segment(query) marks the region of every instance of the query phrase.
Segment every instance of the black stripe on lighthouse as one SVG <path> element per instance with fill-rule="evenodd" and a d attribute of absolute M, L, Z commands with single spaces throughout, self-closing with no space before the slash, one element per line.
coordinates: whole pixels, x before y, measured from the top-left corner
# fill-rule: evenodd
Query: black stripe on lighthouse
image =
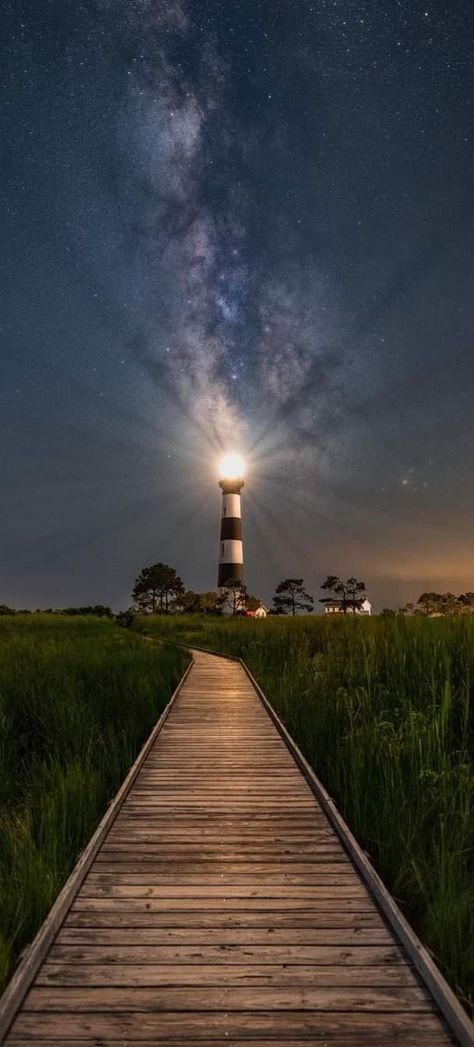
<path fill-rule="evenodd" d="M 242 540 L 242 534 L 241 517 L 223 517 L 221 523 L 221 532 L 220 534 L 221 540 L 229 539 Z"/>
<path fill-rule="evenodd" d="M 233 563 L 220 563 L 218 570 L 218 588 L 222 588 L 230 581 L 238 581 L 243 582 L 243 564 Z"/>

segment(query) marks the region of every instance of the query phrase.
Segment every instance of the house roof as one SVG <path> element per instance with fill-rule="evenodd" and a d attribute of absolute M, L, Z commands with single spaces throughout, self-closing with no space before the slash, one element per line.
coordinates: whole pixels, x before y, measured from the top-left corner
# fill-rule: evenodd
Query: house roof
<path fill-rule="evenodd" d="M 344 602 L 346 606 L 358 606 L 365 601 L 361 598 L 355 599 L 347 599 L 344 601 L 338 598 L 327 598 L 319 601 L 327 605 L 336 606 L 344 606 Z"/>
<path fill-rule="evenodd" d="M 369 597 L 359 597 L 361 598 L 343 600 L 339 598 L 326 598 L 319 601 L 326 605 L 326 607 L 330 606 L 335 607 L 341 607 L 345 605 L 347 607 L 361 607 L 367 604 L 373 606 L 368 598 Z"/>

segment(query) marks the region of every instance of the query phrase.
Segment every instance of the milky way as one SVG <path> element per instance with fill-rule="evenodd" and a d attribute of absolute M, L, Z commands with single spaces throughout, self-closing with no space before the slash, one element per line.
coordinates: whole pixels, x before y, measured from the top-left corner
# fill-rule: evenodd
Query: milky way
<path fill-rule="evenodd" d="M 6 443 L 4 546 L 7 551 L 5 600 L 44 603 L 101 598 L 124 604 L 135 568 L 152 559 L 171 559 L 183 573 L 200 568 L 187 584 L 208 589 L 214 582 L 214 461 L 223 448 L 236 446 L 250 457 L 246 525 L 249 584 L 267 598 L 281 574 L 304 573 L 313 592 L 328 571 L 364 575 L 375 600 L 397 603 L 427 586 L 474 587 L 470 534 L 473 364 L 471 22 L 470 5 L 350 0 L 281 3 L 231 0 L 110 0 L 43 7 L 7 2 L 3 87 L 5 120 L 3 243 L 7 295 L 3 311 Z M 18 579 L 17 558 L 29 565 L 29 582 Z M 190 519 L 201 558 L 190 547 Z"/>
<path fill-rule="evenodd" d="M 119 125 L 119 140 L 124 166 L 123 176 L 134 194 L 142 236 L 137 244 L 133 284 L 137 290 L 137 332 L 131 348 L 151 376 L 179 400 L 189 424 L 195 423 L 222 447 L 231 442 L 252 448 L 269 432 L 278 431 L 277 444 L 289 439 L 285 430 L 286 407 L 291 403 L 298 404 L 298 426 L 293 426 L 293 452 L 309 440 L 314 458 L 313 423 L 330 393 L 330 376 L 336 374 L 335 331 L 328 293 L 312 258 L 298 258 L 297 222 L 282 213 L 277 223 L 278 263 L 274 245 L 269 256 L 255 243 L 255 225 L 268 235 L 267 222 L 275 215 L 261 216 L 251 173 L 258 165 L 262 148 L 275 152 L 275 162 L 290 147 L 284 125 L 270 130 L 270 141 L 262 141 L 237 110 L 232 91 L 235 71 L 219 44 L 212 9 L 204 16 L 187 4 L 154 4 L 125 5 L 121 18 L 128 57 L 126 93 Z M 274 57 L 269 46 L 265 74 L 272 87 Z M 245 64 L 246 45 L 242 39 L 242 53 L 233 54 L 233 63 Z M 304 390 L 310 403 L 306 411 L 301 400 Z M 332 399 L 333 422 L 338 409 L 335 395 Z M 268 91 L 266 101 L 269 106 L 274 95 Z M 269 35 L 262 32 L 261 46 Z"/>

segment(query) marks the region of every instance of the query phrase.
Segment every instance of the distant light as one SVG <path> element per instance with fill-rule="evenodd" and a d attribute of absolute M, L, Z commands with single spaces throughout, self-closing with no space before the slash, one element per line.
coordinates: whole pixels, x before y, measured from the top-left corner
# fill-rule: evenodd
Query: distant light
<path fill-rule="evenodd" d="M 233 452 L 226 454 L 219 464 L 219 477 L 226 479 L 236 479 L 244 476 L 245 472 L 245 462 L 241 455 Z"/>

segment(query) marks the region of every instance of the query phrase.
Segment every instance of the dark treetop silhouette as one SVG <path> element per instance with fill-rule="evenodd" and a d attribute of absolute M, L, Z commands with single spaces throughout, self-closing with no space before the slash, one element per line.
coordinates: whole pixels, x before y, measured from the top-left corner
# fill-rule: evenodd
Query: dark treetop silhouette
<path fill-rule="evenodd" d="M 171 601 L 184 592 L 184 586 L 182 580 L 177 574 L 176 570 L 167 565 L 160 562 L 151 566 L 143 568 L 136 580 L 132 595 L 133 601 L 136 607 L 140 612 L 151 613 L 169 613 Z"/>
<path fill-rule="evenodd" d="M 301 611 L 309 612 L 313 609 L 314 601 L 313 597 L 304 589 L 303 578 L 287 578 L 278 584 L 273 600 L 274 610 L 275 614 L 290 614 L 294 615 Z"/>
<path fill-rule="evenodd" d="M 349 608 L 353 609 L 361 606 L 366 594 L 365 592 L 366 588 L 364 582 L 359 581 L 354 577 L 350 577 L 346 582 L 336 576 L 328 576 L 326 580 L 321 586 L 321 588 L 333 594 L 334 596 L 320 599 L 321 603 L 328 604 L 332 603 L 335 599 L 340 602 L 342 613 L 346 614 Z"/>

